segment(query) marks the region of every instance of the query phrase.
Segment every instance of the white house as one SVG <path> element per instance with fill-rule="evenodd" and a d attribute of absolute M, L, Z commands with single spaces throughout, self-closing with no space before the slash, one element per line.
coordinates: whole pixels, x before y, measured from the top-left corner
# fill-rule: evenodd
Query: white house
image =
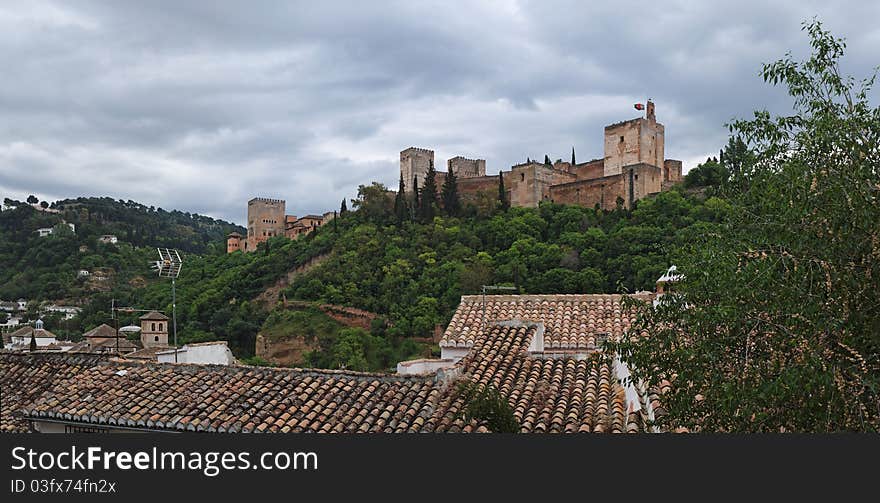
<path fill-rule="evenodd" d="M 46 311 L 53 312 L 61 313 L 64 315 L 63 319 L 68 320 L 72 319 L 78 315 L 81 311 L 81 308 L 73 306 L 59 306 L 54 304 L 45 308 Z"/>
<path fill-rule="evenodd" d="M 176 355 L 176 363 L 232 365 L 237 363 L 232 353 L 229 349 L 226 341 L 213 341 L 209 342 L 190 344 L 185 344 L 182 348 L 156 352 L 158 362 L 163 363 L 175 363 L 175 353 Z"/>
<path fill-rule="evenodd" d="M 102 243 L 117 244 L 118 240 L 117 236 L 113 235 L 102 235 L 98 240 Z"/>
<path fill-rule="evenodd" d="M 35 341 L 38 349 L 57 344 L 57 340 L 55 335 L 49 331 L 44 329 L 42 320 L 37 320 L 34 327 L 26 326 L 21 328 L 10 334 L 10 345 L 5 349 L 20 350 L 29 350 L 32 337 Z"/>
<path fill-rule="evenodd" d="M 39 237 L 45 237 L 53 234 L 53 228 L 47 228 L 40 228 L 35 231 L 38 233 Z"/>

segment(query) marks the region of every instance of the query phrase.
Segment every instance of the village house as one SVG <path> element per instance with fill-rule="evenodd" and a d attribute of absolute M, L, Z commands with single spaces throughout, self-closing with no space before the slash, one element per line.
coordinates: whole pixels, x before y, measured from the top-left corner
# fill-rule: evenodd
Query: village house
<path fill-rule="evenodd" d="M 30 345 L 32 340 L 36 342 L 37 349 L 45 348 L 57 342 L 57 338 L 55 334 L 45 329 L 44 324 L 42 320 L 37 320 L 33 327 L 29 326 L 25 326 L 9 334 L 9 345 L 3 348 L 14 351 L 26 351 L 30 349 Z"/>
<path fill-rule="evenodd" d="M 70 349 L 74 352 L 127 354 L 139 349 L 138 345 L 127 339 L 123 333 L 117 334 L 116 329 L 106 324 L 102 324 L 94 328 L 83 334 L 83 340 Z"/>
<path fill-rule="evenodd" d="M 117 244 L 118 240 L 117 236 L 108 234 L 109 235 L 103 235 L 99 237 L 98 241 L 105 244 Z"/>

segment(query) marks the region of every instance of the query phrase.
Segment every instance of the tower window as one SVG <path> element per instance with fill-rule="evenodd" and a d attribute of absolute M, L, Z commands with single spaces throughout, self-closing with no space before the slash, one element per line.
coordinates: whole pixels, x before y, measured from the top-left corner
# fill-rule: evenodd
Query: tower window
<path fill-rule="evenodd" d="M 163 331 L 163 323 L 159 323 L 158 327 L 160 332 Z"/>
<path fill-rule="evenodd" d="M 154 337 L 154 342 L 158 342 L 159 341 L 159 337 L 157 336 Z"/>
<path fill-rule="evenodd" d="M 521 173 L 521 181 L 524 181 L 524 173 Z"/>
<path fill-rule="evenodd" d="M 621 139 L 619 140 L 621 143 L 624 142 L 624 136 L 621 135 L 619 138 Z"/>
<path fill-rule="evenodd" d="M 156 330 L 156 323 L 154 322 L 155 323 L 151 323 L 151 331 L 155 332 Z"/>

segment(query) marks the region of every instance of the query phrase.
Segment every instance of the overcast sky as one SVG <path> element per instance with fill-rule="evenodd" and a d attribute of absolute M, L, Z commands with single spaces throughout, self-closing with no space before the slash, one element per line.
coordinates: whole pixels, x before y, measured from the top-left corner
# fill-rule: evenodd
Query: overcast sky
<path fill-rule="evenodd" d="M 603 125 L 638 116 L 632 105 L 652 96 L 666 131 L 666 157 L 684 160 L 685 171 L 726 143 L 726 122 L 761 107 L 784 112 L 791 104 L 783 91 L 764 84 L 758 75 L 761 64 L 781 57 L 790 49 L 797 58 L 809 53 L 801 22 L 817 15 L 836 35 L 848 38 L 845 71 L 864 77 L 880 62 L 880 2 L 737 1 L 714 5 L 704 1 L 596 2 L 497 1 L 475 2 L 224 2 L 162 1 L 52 2 L 3 0 L 0 9 L 0 195 L 22 200 L 32 193 L 45 200 L 94 195 L 205 214 L 244 224 L 247 200 L 255 195 L 286 199 L 288 212 L 299 215 L 337 209 L 342 198 L 354 197 L 358 185 L 376 180 L 396 188 L 399 151 L 411 145 L 434 149 L 439 169 L 455 154 L 486 159 L 489 174 L 530 158 L 568 158 L 573 145 L 580 161 L 601 157 Z"/>

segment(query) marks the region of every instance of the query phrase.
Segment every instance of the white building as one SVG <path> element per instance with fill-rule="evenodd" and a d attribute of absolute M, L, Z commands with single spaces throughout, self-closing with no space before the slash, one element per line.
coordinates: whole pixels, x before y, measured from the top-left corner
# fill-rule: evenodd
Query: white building
<path fill-rule="evenodd" d="M 53 228 L 47 228 L 40 228 L 35 231 L 38 233 L 39 237 L 46 237 L 53 234 Z"/>
<path fill-rule="evenodd" d="M 81 308 L 73 306 L 59 306 L 54 304 L 45 308 L 46 311 L 58 313 L 63 313 L 63 320 L 69 320 L 74 318 L 81 312 Z"/>
<path fill-rule="evenodd" d="M 35 327 L 25 326 L 9 335 L 10 343 L 5 349 L 18 350 L 29 350 L 32 338 L 35 340 L 37 348 L 41 349 L 51 345 L 56 345 L 57 341 L 55 334 L 43 328 L 43 320 L 37 320 Z"/>
<path fill-rule="evenodd" d="M 102 235 L 99 239 L 100 243 L 110 244 L 114 244 L 118 243 L 118 239 L 117 236 L 113 235 Z"/>
<path fill-rule="evenodd" d="M 156 352 L 158 362 L 163 363 L 175 363 L 175 353 L 176 355 L 176 363 L 232 365 L 237 363 L 232 353 L 229 349 L 226 341 L 213 341 L 209 342 L 190 344 L 185 344 L 182 348 Z"/>

